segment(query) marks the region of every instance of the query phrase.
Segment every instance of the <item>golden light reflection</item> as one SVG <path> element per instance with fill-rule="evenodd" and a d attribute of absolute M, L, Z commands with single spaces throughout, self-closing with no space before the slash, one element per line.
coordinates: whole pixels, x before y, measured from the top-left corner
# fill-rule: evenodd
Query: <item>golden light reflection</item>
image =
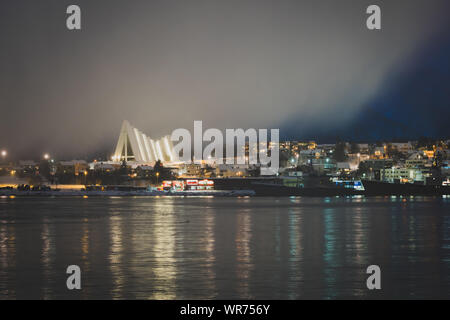
<path fill-rule="evenodd" d="M 16 266 L 15 264 L 16 258 L 16 246 L 15 229 L 13 225 L 0 224 L 0 278 L 5 279 L 9 279 L 14 282 L 14 279 L 11 275 L 8 270 L 14 270 Z M 0 284 L 0 296 L 7 296 L 12 299 L 16 298 L 15 285 L 10 285 L 7 281 L 6 283 L 2 281 Z"/>
<path fill-rule="evenodd" d="M 135 212 L 139 212 L 144 213 L 134 216 L 128 216 L 127 218 L 133 226 L 133 230 L 131 230 L 131 250 L 127 249 L 127 255 L 131 255 L 126 263 L 130 266 L 130 270 L 133 275 L 133 281 L 130 285 L 136 286 L 143 289 L 137 292 L 134 297 L 137 299 L 154 299 L 159 300 L 176 299 L 177 260 L 175 256 L 176 237 L 176 218 L 173 203 L 174 199 L 168 198 L 158 200 L 157 204 L 148 205 L 145 201 L 141 202 L 134 202 Z"/>
<path fill-rule="evenodd" d="M 153 271 L 155 279 L 155 285 L 153 294 L 148 298 L 157 300 L 166 299 L 171 300 L 176 298 L 175 291 L 177 270 L 176 270 L 174 257 L 175 249 L 174 227 L 175 219 L 172 206 L 169 205 L 166 209 L 155 212 L 153 224 L 154 226 L 154 241 L 155 239 L 154 254 L 155 266 L 153 267 Z"/>
<path fill-rule="evenodd" d="M 300 264 L 303 259 L 304 250 L 303 243 L 302 235 L 300 229 L 303 224 L 303 216 L 299 214 L 290 207 L 288 218 L 289 219 L 288 223 L 289 253 L 288 262 L 290 271 L 288 277 L 288 284 L 289 290 L 288 289 L 289 299 L 298 299 L 300 292 L 297 290 L 299 282 L 303 281 L 304 277 L 302 267 L 301 269 Z"/>
<path fill-rule="evenodd" d="M 122 298 L 123 288 L 124 284 L 123 265 L 123 250 L 122 219 L 120 215 L 111 214 L 110 219 L 110 244 L 109 264 L 112 277 L 113 286 L 112 291 L 112 296 L 114 299 L 118 299 Z"/>
<path fill-rule="evenodd" d="M 351 237 L 348 242 L 353 244 L 353 248 L 354 252 L 352 261 L 351 262 L 358 266 L 366 266 L 370 265 L 369 261 L 368 248 L 368 235 L 369 229 L 367 225 L 367 216 L 365 216 L 362 207 L 358 206 L 353 209 L 351 215 L 347 216 L 351 219 L 350 229 L 348 233 L 352 236 Z M 363 271 L 359 272 L 353 272 L 352 282 L 357 284 L 358 283 L 364 283 L 366 275 Z M 357 286 L 352 289 L 354 296 L 363 296 L 368 292 L 364 286 Z"/>
<path fill-rule="evenodd" d="M 352 230 L 351 234 L 353 235 L 353 241 L 355 249 L 355 263 L 359 264 L 364 265 L 368 263 L 367 258 L 367 238 L 368 240 L 367 233 L 368 231 L 365 225 L 365 220 L 363 216 L 362 207 L 357 207 L 353 209 L 353 214 L 351 215 L 352 221 Z"/>
<path fill-rule="evenodd" d="M 215 212 L 205 212 L 205 232 L 204 237 L 205 237 L 204 241 L 206 242 L 205 251 L 207 258 L 208 267 L 207 267 L 206 271 L 207 277 L 206 275 L 207 287 L 209 291 L 215 292 L 217 288 L 216 287 L 216 283 L 215 281 L 216 277 L 216 273 L 214 268 L 216 260 L 215 255 L 215 233 L 214 229 L 215 225 Z"/>
<path fill-rule="evenodd" d="M 81 269 L 83 270 L 89 270 L 90 265 L 89 252 L 90 247 L 89 228 L 89 221 L 88 217 L 83 219 L 82 229 L 81 246 L 82 260 L 85 266 Z"/>
<path fill-rule="evenodd" d="M 337 280 L 340 275 L 336 273 L 336 268 L 339 262 L 337 260 L 338 255 L 337 252 L 338 243 L 337 234 L 337 230 L 339 230 L 336 219 L 336 213 L 334 208 L 326 208 L 323 210 L 324 240 L 325 238 L 324 247 L 323 257 L 324 263 L 324 280 L 326 288 L 325 291 L 325 299 L 332 299 L 336 297 L 337 293 L 334 289 Z"/>
<path fill-rule="evenodd" d="M 236 259 L 237 263 L 236 270 L 236 275 L 239 280 L 237 289 L 239 298 L 247 299 L 251 298 L 249 284 L 250 276 L 253 269 L 252 259 L 250 246 L 252 235 L 251 224 L 252 222 L 250 213 L 245 210 L 242 210 L 237 213 L 236 219 L 236 237 L 235 241 L 236 249 Z"/>
<path fill-rule="evenodd" d="M 41 258 L 41 262 L 43 266 L 43 273 L 44 283 L 48 284 L 51 280 L 52 273 L 51 271 L 51 267 L 54 261 L 53 260 L 55 252 L 54 234 L 50 228 L 50 222 L 46 216 L 43 222 L 43 227 L 41 235 L 42 243 Z M 42 294 L 44 299 L 51 299 L 51 286 L 45 284 L 42 289 Z"/>

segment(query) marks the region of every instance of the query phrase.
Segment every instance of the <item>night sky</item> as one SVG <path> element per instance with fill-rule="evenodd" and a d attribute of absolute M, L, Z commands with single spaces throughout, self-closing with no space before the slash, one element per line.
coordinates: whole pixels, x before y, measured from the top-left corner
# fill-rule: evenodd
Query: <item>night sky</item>
<path fill-rule="evenodd" d="M 344 0 L 287 1 L 241 0 L 81 1 L 43 0 L 39 1 L 3 0 L 0 9 L 0 148 L 7 148 L 11 157 L 34 158 L 45 152 L 64 158 L 80 157 L 113 150 L 122 121 L 126 119 L 147 134 L 156 138 L 180 127 L 192 130 L 194 120 L 203 120 L 204 127 L 229 128 L 280 128 L 281 137 L 300 139 L 311 138 L 327 141 L 338 138 L 366 140 L 414 138 L 423 135 L 449 138 L 449 108 L 450 4 L 448 0 L 406 0 L 386 1 Z M 82 31 L 66 30 L 66 6 L 77 3 L 82 9 Z M 366 28 L 366 7 L 376 3 L 382 8 L 382 31 L 371 31 Z"/>

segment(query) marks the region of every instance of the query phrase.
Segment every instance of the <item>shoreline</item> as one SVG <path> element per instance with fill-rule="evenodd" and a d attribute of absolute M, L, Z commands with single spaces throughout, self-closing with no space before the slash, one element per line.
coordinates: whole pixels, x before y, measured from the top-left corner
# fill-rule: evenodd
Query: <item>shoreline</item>
<path fill-rule="evenodd" d="M 167 197 L 238 197 L 247 197 L 264 198 L 268 197 L 281 198 L 365 198 L 381 197 L 385 198 L 390 197 L 400 198 L 421 197 L 425 197 L 450 198 L 450 195 L 437 193 L 433 194 L 369 194 L 360 193 L 350 194 L 298 194 L 294 195 L 290 194 L 285 195 L 275 194 L 267 194 L 261 195 L 252 190 L 220 190 L 222 191 L 210 192 L 187 191 L 177 192 L 154 191 L 148 192 L 107 191 L 109 192 L 101 191 L 7 191 L 0 192 L 0 198 L 10 198 L 8 199 L 35 197 L 43 198 L 78 197 L 86 198 L 93 197 L 152 197 L 156 198 Z"/>
<path fill-rule="evenodd" d="M 107 196 L 129 196 L 152 197 L 164 197 L 168 196 L 185 197 L 211 196 L 218 197 L 241 197 L 254 196 L 255 192 L 252 190 L 225 190 L 203 191 L 179 191 L 175 192 L 161 191 L 85 191 L 77 190 L 67 191 L 69 190 L 61 191 L 28 191 L 6 190 L 2 190 L 0 193 L 0 197 L 4 196 L 9 197 L 29 197 L 33 196 L 48 197 L 59 197 L 63 196 L 70 197 L 87 197 L 92 196 L 96 197 Z"/>

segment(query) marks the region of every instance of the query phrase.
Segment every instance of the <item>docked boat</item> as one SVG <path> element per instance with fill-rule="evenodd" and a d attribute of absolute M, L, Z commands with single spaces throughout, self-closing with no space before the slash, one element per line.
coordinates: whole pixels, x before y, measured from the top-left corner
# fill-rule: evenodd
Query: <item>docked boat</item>
<path fill-rule="evenodd" d="M 394 183 L 381 181 L 367 180 L 362 180 L 364 187 L 365 191 L 365 195 L 450 195 L 450 186 L 436 185 L 429 185 L 406 183 Z"/>
<path fill-rule="evenodd" d="M 255 192 L 255 196 L 299 196 L 318 197 L 341 196 L 347 196 L 360 195 L 364 194 L 364 190 L 357 190 L 353 188 L 347 188 L 339 186 L 310 187 L 292 187 L 279 184 L 254 182 L 252 184 L 252 188 Z"/>

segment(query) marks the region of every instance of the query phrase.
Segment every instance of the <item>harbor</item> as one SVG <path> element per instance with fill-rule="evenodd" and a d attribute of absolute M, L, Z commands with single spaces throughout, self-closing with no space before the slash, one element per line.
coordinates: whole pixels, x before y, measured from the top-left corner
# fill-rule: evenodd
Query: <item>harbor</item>
<path fill-rule="evenodd" d="M 0 187 L 0 196 L 80 196 L 84 197 L 93 196 L 147 196 L 151 197 L 170 196 L 182 196 L 187 197 L 210 196 L 214 197 L 251 196 L 289 197 L 296 196 L 306 197 L 359 196 L 394 196 L 398 195 L 411 196 L 450 196 L 450 186 L 445 185 L 421 185 L 405 183 L 393 183 L 367 180 L 357 181 L 347 181 L 319 186 L 299 186 L 295 187 L 284 185 L 281 179 L 262 180 L 258 179 L 240 179 L 231 179 L 201 180 L 191 179 L 185 180 L 165 181 L 159 186 L 138 187 L 123 185 L 104 186 L 100 185 L 88 186 L 61 185 L 57 186 L 31 186 L 25 185 Z M 208 187 L 198 186 L 198 181 L 209 184 Z"/>

